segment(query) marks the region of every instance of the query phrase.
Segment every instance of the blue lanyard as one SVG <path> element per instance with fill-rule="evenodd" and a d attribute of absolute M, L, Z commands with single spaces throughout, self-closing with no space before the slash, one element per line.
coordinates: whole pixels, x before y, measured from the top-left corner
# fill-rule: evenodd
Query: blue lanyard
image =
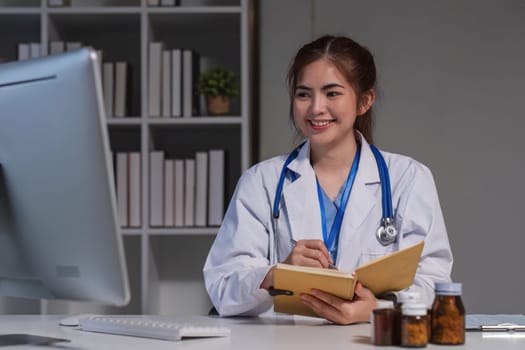
<path fill-rule="evenodd" d="M 356 154 L 353 161 L 351 169 L 344 186 L 344 189 L 340 205 L 330 231 L 330 234 L 328 235 L 326 224 L 325 208 L 324 207 L 322 190 L 319 183 L 316 178 L 317 189 L 321 215 L 322 224 L 323 238 L 325 245 L 329 251 L 334 263 L 336 262 L 338 241 L 341 226 L 343 217 L 348 201 L 351 190 L 357 173 L 360 156 L 360 144 L 358 144 Z"/>

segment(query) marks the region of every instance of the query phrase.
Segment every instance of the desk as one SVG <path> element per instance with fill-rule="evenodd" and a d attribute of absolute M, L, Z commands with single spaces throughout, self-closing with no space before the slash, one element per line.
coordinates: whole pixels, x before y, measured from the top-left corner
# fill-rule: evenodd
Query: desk
<path fill-rule="evenodd" d="M 0 320 L 0 334 L 22 333 L 70 339 L 71 343 L 57 343 L 55 347 L 20 346 L 12 347 L 14 349 L 60 349 L 64 350 L 91 349 L 130 349 L 161 350 L 165 349 L 226 350 L 266 350 L 277 349 L 281 350 L 308 349 L 324 350 L 401 349 L 400 347 L 376 347 L 370 344 L 370 324 L 362 324 L 347 326 L 332 325 L 318 319 L 287 316 L 269 316 L 257 318 L 219 318 L 208 316 L 174 317 L 158 317 L 179 322 L 212 323 L 230 327 L 232 331 L 231 337 L 207 339 L 190 339 L 179 342 L 172 342 L 141 338 L 85 332 L 73 327 L 58 326 L 59 316 L 22 315 L 1 315 Z M 525 333 L 492 333 L 468 332 L 465 346 L 440 346 L 429 344 L 428 349 L 474 349 L 479 350 L 490 349 L 525 350 Z M 11 347 L 1 347 L 0 350 L 7 349 Z"/>

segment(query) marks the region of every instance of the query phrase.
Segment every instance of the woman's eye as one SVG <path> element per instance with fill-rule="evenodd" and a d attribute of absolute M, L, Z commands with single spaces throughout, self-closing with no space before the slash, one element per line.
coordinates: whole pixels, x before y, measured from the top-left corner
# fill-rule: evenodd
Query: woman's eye
<path fill-rule="evenodd" d="M 336 91 L 330 91 L 326 93 L 327 97 L 335 97 L 340 95 L 340 93 Z"/>
<path fill-rule="evenodd" d="M 306 92 L 296 92 L 296 95 L 295 93 L 296 98 L 305 98 L 309 97 L 309 94 Z"/>

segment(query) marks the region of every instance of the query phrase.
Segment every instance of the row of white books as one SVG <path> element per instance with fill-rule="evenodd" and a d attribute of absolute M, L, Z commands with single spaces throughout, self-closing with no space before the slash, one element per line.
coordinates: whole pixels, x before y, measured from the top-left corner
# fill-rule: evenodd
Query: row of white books
<path fill-rule="evenodd" d="M 119 222 L 122 227 L 130 227 L 137 228 L 142 226 L 141 193 L 141 156 L 139 152 L 117 152 L 115 155 L 115 175 L 116 181 L 117 203 L 119 218 Z"/>
<path fill-rule="evenodd" d="M 224 214 L 225 162 L 224 150 L 217 149 L 195 153 L 195 158 L 187 159 L 167 159 L 163 151 L 150 151 L 149 172 L 149 227 L 197 227 L 220 226 Z M 141 227 L 141 191 L 140 152 L 117 152 L 116 157 L 116 174 L 117 202 L 119 213 L 121 227 Z"/>
<path fill-rule="evenodd" d="M 149 94 L 149 117 L 188 117 L 199 115 L 199 99 L 195 92 L 196 79 L 198 79 L 199 69 L 199 56 L 195 51 L 177 48 L 173 49 L 165 49 L 163 42 L 151 42 L 149 45 L 149 82 L 148 86 Z"/>
<path fill-rule="evenodd" d="M 32 42 L 28 43 L 18 43 L 18 51 L 17 60 L 24 60 L 33 58 L 37 58 L 43 56 L 43 51 L 40 43 L 36 42 Z M 49 49 L 48 51 L 50 55 L 61 53 L 68 51 L 72 51 L 78 49 L 82 47 L 82 43 L 78 42 L 50 41 L 49 44 Z"/>
<path fill-rule="evenodd" d="M 120 61 L 118 62 L 104 62 L 102 66 L 102 79 L 104 99 L 106 114 L 108 118 L 121 118 L 127 116 L 128 112 L 130 85 L 130 65 L 124 61 Z"/>
<path fill-rule="evenodd" d="M 115 117 L 119 118 L 128 115 L 128 111 L 130 86 L 130 64 L 124 61 L 102 63 L 102 56 L 103 54 L 101 50 L 97 50 L 98 57 L 101 64 L 101 69 L 104 99 L 106 114 L 109 118 Z M 18 46 L 18 59 L 23 60 L 42 56 L 41 43 L 20 43 Z M 75 50 L 83 46 L 81 42 L 49 41 L 49 54 L 52 55 Z"/>

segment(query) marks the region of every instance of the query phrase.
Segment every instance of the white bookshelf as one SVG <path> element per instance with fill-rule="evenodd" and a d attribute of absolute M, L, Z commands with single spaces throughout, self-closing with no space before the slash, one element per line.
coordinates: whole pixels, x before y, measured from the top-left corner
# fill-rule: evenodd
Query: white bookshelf
<path fill-rule="evenodd" d="M 50 41 L 79 42 L 103 51 L 103 61 L 126 61 L 131 67 L 129 103 L 128 114 L 123 118 L 108 118 L 107 123 L 110 137 L 112 152 L 140 152 L 141 166 L 141 227 L 122 229 L 133 301 L 127 306 L 120 309 L 89 304 L 53 301 L 38 303 L 9 299 L 7 308 L 0 303 L 0 312 L 37 312 L 60 313 L 90 312 L 167 314 L 206 313 L 211 306 L 205 291 L 201 272 L 205 257 L 217 231 L 218 227 L 203 227 L 149 228 L 149 153 L 160 149 L 170 158 L 194 157 L 195 152 L 216 148 L 225 150 L 225 209 L 241 173 L 250 165 L 251 146 L 250 125 L 250 34 L 249 23 L 252 0 L 179 0 L 176 7 L 147 7 L 147 0 L 71 0 L 71 7 L 50 7 L 47 0 L 0 0 L 0 62 L 17 60 L 17 43 L 37 42 L 41 44 L 42 55 L 47 55 Z M 234 100 L 231 115 L 221 117 L 202 115 L 192 117 L 152 118 L 148 116 L 148 48 L 151 41 L 161 41 L 169 48 L 188 48 L 196 51 L 210 61 L 232 69 L 239 78 L 241 95 Z"/>

